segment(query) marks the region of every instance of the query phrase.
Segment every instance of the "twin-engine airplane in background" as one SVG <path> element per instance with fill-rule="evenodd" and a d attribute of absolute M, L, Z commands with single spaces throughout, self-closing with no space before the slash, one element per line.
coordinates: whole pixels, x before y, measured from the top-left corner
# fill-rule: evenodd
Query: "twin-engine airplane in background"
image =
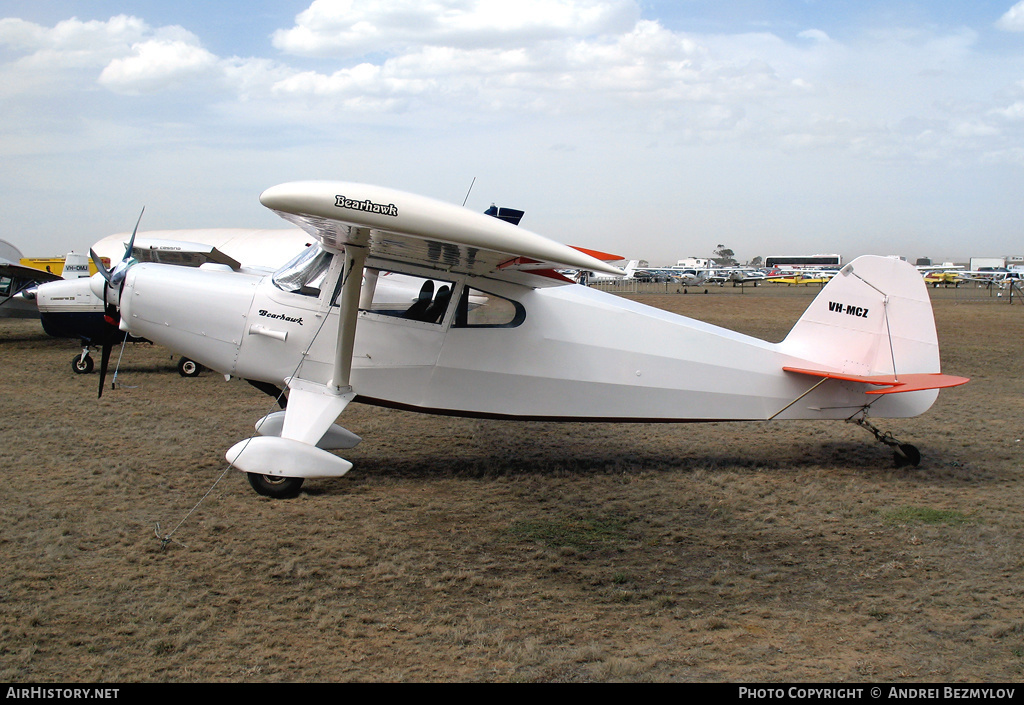
<path fill-rule="evenodd" d="M 95 243 L 90 250 L 94 260 L 112 262 L 155 262 L 194 267 L 204 264 L 215 264 L 227 269 L 248 271 L 255 274 L 269 274 L 293 256 L 296 251 L 313 244 L 315 240 L 297 228 L 274 230 L 216 229 L 169 230 L 138 233 L 138 223 L 135 231 L 108 236 Z M 39 285 L 33 296 L 45 332 L 53 337 L 79 339 L 83 348 L 71 361 L 72 370 L 80 374 L 91 373 L 94 367 L 89 348 L 96 347 L 106 350 L 127 340 L 125 334 L 117 328 L 115 317 L 109 315 L 107 304 L 92 292 L 91 282 L 78 279 L 63 280 L 59 280 Z M 200 372 L 196 363 L 183 357 L 178 361 L 178 370 L 184 376 L 195 376 Z M 87 275 L 88 259 L 83 257 Z"/>
<path fill-rule="evenodd" d="M 123 268 L 123 283 L 114 276 L 92 278 L 94 293 L 119 308 L 121 330 L 154 341 L 221 373 L 288 390 L 286 409 L 259 419 L 256 435 L 233 446 L 226 456 L 261 495 L 294 497 L 305 478 L 342 477 L 353 464 L 330 451 L 353 447 L 361 438 L 334 423 L 352 401 L 421 412 L 495 419 L 614 422 L 674 422 L 792 419 L 833 419 L 859 422 L 896 451 L 897 462 L 918 464 L 918 450 L 874 429 L 867 417 L 914 417 L 931 407 L 939 390 L 968 380 L 941 374 L 936 333 L 928 294 L 920 274 L 905 262 L 871 255 L 854 260 L 823 289 L 782 343 L 770 343 L 569 282 L 559 268 L 616 275 L 615 256 L 566 246 L 493 217 L 420 196 L 360 183 L 296 182 L 269 188 L 260 201 L 318 241 L 272 275 L 263 276 L 216 267 L 184 268 L 144 262 Z M 420 285 L 416 302 L 399 305 L 378 291 L 394 272 Z"/>

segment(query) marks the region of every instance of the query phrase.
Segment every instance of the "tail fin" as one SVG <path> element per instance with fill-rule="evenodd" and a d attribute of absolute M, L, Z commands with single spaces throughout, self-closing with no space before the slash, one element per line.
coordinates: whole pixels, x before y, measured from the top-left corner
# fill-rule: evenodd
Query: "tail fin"
<path fill-rule="evenodd" d="M 66 254 L 62 275 L 63 279 L 70 279 L 90 277 L 89 260 L 88 255 L 72 252 L 70 252 Z"/>
<path fill-rule="evenodd" d="M 780 346 L 781 352 L 809 363 L 801 366 L 857 376 L 939 373 L 940 368 L 938 341 L 928 292 L 922 277 L 915 267 L 899 259 L 875 256 L 863 256 L 843 267 L 814 300 Z"/>

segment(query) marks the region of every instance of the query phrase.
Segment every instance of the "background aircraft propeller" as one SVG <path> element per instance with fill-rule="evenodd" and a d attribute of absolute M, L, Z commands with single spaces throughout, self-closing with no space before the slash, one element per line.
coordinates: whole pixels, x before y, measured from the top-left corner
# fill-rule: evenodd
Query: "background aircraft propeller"
<path fill-rule="evenodd" d="M 135 263 L 132 253 L 134 242 L 145 208 L 143 207 L 121 261 L 110 270 L 104 266 L 101 259 L 94 250 L 90 248 L 90 256 L 104 282 L 103 290 L 104 320 L 111 328 L 108 335 L 104 336 L 101 351 L 101 362 L 99 376 L 98 398 L 102 397 L 105 378 L 114 339 L 118 335 L 120 318 L 118 308 L 120 295 L 128 268 Z M 117 293 L 117 299 L 111 303 L 109 294 L 112 290 Z"/>

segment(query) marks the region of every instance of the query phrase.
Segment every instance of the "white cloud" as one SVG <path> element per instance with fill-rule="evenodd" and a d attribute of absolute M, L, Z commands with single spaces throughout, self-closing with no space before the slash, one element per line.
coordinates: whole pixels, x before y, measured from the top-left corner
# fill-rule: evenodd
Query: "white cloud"
<path fill-rule="evenodd" d="M 584 114 L 599 110 L 611 120 L 631 110 L 658 109 L 683 103 L 760 102 L 788 93 L 806 93 L 806 82 L 782 80 L 766 59 L 758 58 L 757 53 L 735 57 L 702 45 L 699 39 L 671 31 L 653 21 L 640 20 L 619 33 L 594 37 L 567 37 L 558 41 L 525 41 L 518 45 L 487 47 L 442 46 L 427 44 L 407 49 L 377 63 L 366 62 L 328 74 L 308 70 L 274 82 L 274 93 L 299 98 L 351 100 L 359 94 L 376 99 L 386 96 L 405 107 L 461 109 L 473 112 L 524 110 L 554 114 Z"/>
<path fill-rule="evenodd" d="M 541 41 L 611 34 L 627 31 L 640 17 L 639 7 L 633 0 L 483 0 L 432 0 L 425 2 L 414 0 L 368 0 L 356 3 L 351 0 L 315 0 L 310 7 L 296 17 L 296 27 L 273 34 L 274 45 L 284 52 L 306 56 L 356 56 L 371 52 L 390 52 L 418 46 L 441 46 L 464 48 L 523 46 Z"/>
<path fill-rule="evenodd" d="M 1017 101 L 1012 104 L 1003 108 L 996 108 L 990 111 L 990 114 L 1010 121 L 1017 121 L 1024 120 L 1024 101 Z"/>
<path fill-rule="evenodd" d="M 217 69 L 218 60 L 214 55 L 189 40 L 149 40 L 132 46 L 131 55 L 111 61 L 101 73 L 98 79 L 99 84 L 116 92 L 129 93 L 146 92 L 174 87 Z"/>
<path fill-rule="evenodd" d="M 62 81 L 79 83 L 83 72 L 92 72 L 99 85 L 118 93 L 142 93 L 177 87 L 199 76 L 216 72 L 223 62 L 202 47 L 197 36 L 178 26 L 153 28 L 139 18 L 119 14 L 106 21 L 83 22 L 75 18 L 60 22 L 51 28 L 13 18 L 0 19 L 0 44 L 24 55 L 10 65 L 3 67 L 3 75 L 17 77 L 13 83 L 4 82 L 7 92 L 42 93 L 47 91 L 46 85 Z"/>
<path fill-rule="evenodd" d="M 129 50 L 133 44 L 143 39 L 151 31 L 144 21 L 134 17 L 119 15 L 105 22 L 95 21 L 83 22 L 74 18 L 57 23 L 52 29 L 14 18 L 0 19 L 0 43 L 29 54 L 20 61 L 23 68 L 78 68 L 102 65 Z"/>
<path fill-rule="evenodd" d="M 798 37 L 819 42 L 828 42 L 832 40 L 827 33 L 821 30 L 815 29 L 810 29 L 799 33 Z"/>
<path fill-rule="evenodd" d="M 1006 12 L 996 23 L 997 28 L 1008 31 L 1024 31 L 1024 1 L 1017 3 Z"/>
<path fill-rule="evenodd" d="M 47 27 L 15 18 L 0 18 L 0 47 L 6 46 L 11 53 L 21 56 L 9 64 L 0 65 L 0 95 L 52 94 L 51 85 L 62 82 L 81 86 L 83 73 L 92 75 L 97 84 L 115 93 L 138 94 L 177 89 L 205 78 L 229 89 L 239 98 L 268 93 L 273 83 L 295 72 L 267 59 L 220 58 L 204 48 L 196 35 L 180 26 L 152 27 L 139 18 L 119 14 L 106 21 L 83 21 L 73 18 Z"/>
<path fill-rule="evenodd" d="M 0 67 L 0 94 L 42 92 L 48 76 L 71 75 L 80 84 L 83 71 L 93 71 L 94 83 L 114 93 L 136 95 L 188 88 L 218 88 L 206 94 L 222 114 L 269 123 L 320 128 L 365 119 L 415 128 L 469 121 L 484 123 L 527 115 L 553 120 L 576 120 L 614 134 L 664 133 L 683 143 L 732 142 L 769 148 L 847 149 L 859 155 L 911 154 L 921 142 L 892 127 L 910 118 L 926 122 L 950 149 L 972 140 L 1013 138 L 1002 126 L 1017 119 L 1013 99 L 994 102 L 1002 86 L 978 82 L 973 66 L 976 32 L 884 31 L 842 43 L 818 29 L 806 29 L 794 43 L 772 33 L 696 34 L 671 30 L 656 21 L 641 19 L 634 0 L 534 0 L 513 4 L 491 0 L 383 1 L 316 0 L 296 18 L 295 27 L 274 33 L 276 46 L 297 54 L 350 57 L 320 60 L 307 69 L 264 58 L 218 57 L 206 49 L 196 35 L 178 26 L 152 28 L 139 18 L 120 15 L 105 22 L 68 20 L 49 28 L 16 19 L 0 19 L 0 44 L 22 58 Z M 947 95 L 971 96 L 956 106 Z"/>
<path fill-rule="evenodd" d="M 42 45 L 44 36 L 47 30 L 42 26 L 16 18 L 0 18 L 0 43 L 17 49 L 35 49 Z"/>

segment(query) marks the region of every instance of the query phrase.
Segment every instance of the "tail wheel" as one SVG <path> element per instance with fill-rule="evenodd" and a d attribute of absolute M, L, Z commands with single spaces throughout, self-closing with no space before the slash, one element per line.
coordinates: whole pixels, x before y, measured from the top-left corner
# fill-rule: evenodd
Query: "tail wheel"
<path fill-rule="evenodd" d="M 297 496 L 305 478 L 276 476 L 253 473 L 247 473 L 248 480 L 253 489 L 260 495 L 276 499 L 285 499 Z"/>
<path fill-rule="evenodd" d="M 909 465 L 915 467 L 919 465 L 921 457 L 919 451 L 914 445 L 908 444 L 899 444 L 894 452 L 894 460 L 897 468 L 905 467 Z"/>

